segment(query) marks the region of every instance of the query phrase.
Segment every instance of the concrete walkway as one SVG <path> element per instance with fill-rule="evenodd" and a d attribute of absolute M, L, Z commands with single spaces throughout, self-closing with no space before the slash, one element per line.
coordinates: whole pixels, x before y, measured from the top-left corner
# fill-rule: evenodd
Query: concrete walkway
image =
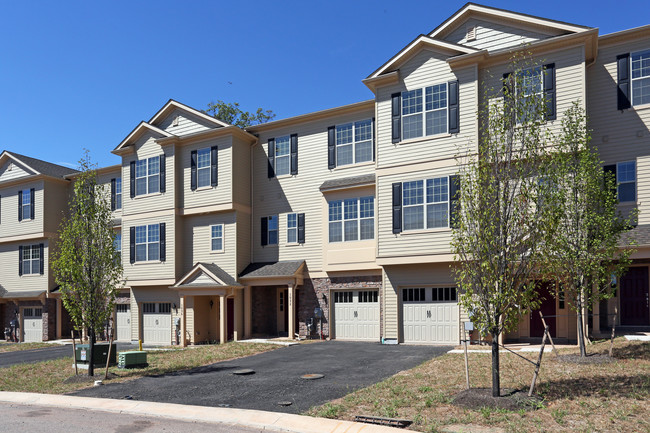
<path fill-rule="evenodd" d="M 405 430 L 395 428 L 338 420 L 310 417 L 292 414 L 241 409 L 221 408 L 182 405 L 178 404 L 122 400 L 28 393 L 0 392 L 0 402 L 14 404 L 41 407 L 53 407 L 65 409 L 76 409 L 151 417 L 157 417 L 179 421 L 232 425 L 242 427 L 270 431 L 304 433 L 360 433 L 393 433 Z"/>

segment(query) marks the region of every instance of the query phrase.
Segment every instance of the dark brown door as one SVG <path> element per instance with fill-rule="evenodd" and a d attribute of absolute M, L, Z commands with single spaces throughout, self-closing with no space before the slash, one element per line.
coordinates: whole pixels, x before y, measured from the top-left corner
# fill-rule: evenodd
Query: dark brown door
<path fill-rule="evenodd" d="M 555 285 L 552 283 L 538 283 L 538 291 L 541 301 L 539 309 L 531 312 L 530 321 L 530 337 L 543 337 L 544 333 L 544 327 L 539 314 L 540 310 L 546 322 L 550 329 L 551 337 L 556 337 L 556 318 L 551 316 L 556 316 L 556 301 L 554 295 L 554 291 Z"/>
<path fill-rule="evenodd" d="M 234 298 L 227 298 L 227 340 L 232 340 L 234 337 Z"/>
<path fill-rule="evenodd" d="M 621 324 L 629 326 L 646 326 L 650 325 L 649 289 L 648 267 L 631 267 L 625 275 L 620 280 L 620 288 Z"/>

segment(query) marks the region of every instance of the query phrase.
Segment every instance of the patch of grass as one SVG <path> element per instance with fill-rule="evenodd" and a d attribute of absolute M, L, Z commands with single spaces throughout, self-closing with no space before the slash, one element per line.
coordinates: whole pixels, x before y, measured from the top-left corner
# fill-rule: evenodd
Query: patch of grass
<path fill-rule="evenodd" d="M 0 343 L 0 353 L 37 349 L 49 347 L 53 347 L 53 343 L 45 343 L 36 342 L 32 343 Z"/>
<path fill-rule="evenodd" d="M 146 353 L 149 366 L 145 368 L 124 370 L 116 367 L 110 367 L 109 372 L 113 374 L 105 383 L 121 382 L 145 376 L 155 376 L 189 369 L 227 360 L 239 358 L 279 348 L 280 346 L 268 344 L 236 343 L 228 343 L 223 345 L 207 346 L 166 351 L 154 351 Z M 4 368 L 0 368 L 0 391 L 31 392 L 57 394 L 61 394 L 92 386 L 92 382 L 79 382 L 65 383 L 66 379 L 74 376 L 73 361 L 71 356 L 55 360 L 29 364 L 19 364 Z M 104 379 L 105 368 L 95 369 L 96 379 Z M 86 374 L 85 370 L 80 370 L 80 374 Z"/>
<path fill-rule="evenodd" d="M 568 411 L 564 409 L 561 408 L 551 409 L 551 414 L 556 423 L 561 425 L 565 424 L 565 422 L 564 418 L 568 415 Z"/>

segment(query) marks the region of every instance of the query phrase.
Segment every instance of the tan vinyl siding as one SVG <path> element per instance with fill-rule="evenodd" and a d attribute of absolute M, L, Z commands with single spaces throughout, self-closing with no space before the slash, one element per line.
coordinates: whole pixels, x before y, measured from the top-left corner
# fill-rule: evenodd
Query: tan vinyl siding
<path fill-rule="evenodd" d="M 184 268 L 182 273 L 185 274 L 198 262 L 214 263 L 235 278 L 237 274 L 236 265 L 237 252 L 236 219 L 236 214 L 234 211 L 225 213 L 215 213 L 204 215 L 184 217 L 184 246 L 183 256 Z M 211 225 L 224 224 L 224 240 L 223 244 L 224 248 L 224 252 L 211 252 Z"/>
<path fill-rule="evenodd" d="M 471 67 L 452 71 L 446 61 L 447 56 L 428 50 L 423 50 L 400 68 L 400 77 L 404 78 L 400 84 L 381 88 L 377 91 L 377 106 L 378 128 L 377 134 L 378 152 L 378 168 L 449 158 L 453 158 L 460 151 L 476 148 L 477 79 L 475 67 Z M 441 134 L 406 140 L 396 144 L 392 143 L 391 116 L 391 94 L 404 91 L 420 89 L 425 87 L 449 82 L 459 80 L 459 102 L 460 132 L 456 134 Z"/>
<path fill-rule="evenodd" d="M 0 244 L 0 260 L 2 272 L 0 282 L 0 287 L 11 292 L 18 291 L 47 290 L 51 288 L 49 268 L 49 240 L 40 238 L 27 241 L 7 243 Z M 32 274 L 19 276 L 19 246 L 27 246 L 38 245 L 44 243 L 44 275 L 36 274 Z"/>
<path fill-rule="evenodd" d="M 232 170 L 232 199 L 235 203 L 242 204 L 247 206 L 251 206 L 251 145 L 247 142 L 237 138 L 233 139 Z"/>
<path fill-rule="evenodd" d="M 236 250 L 237 258 L 236 271 L 238 275 L 251 261 L 251 230 L 250 226 L 251 216 L 249 213 L 240 212 L 236 212 L 236 232 L 237 252 Z M 237 274 L 232 276 L 236 278 Z"/>
<path fill-rule="evenodd" d="M 179 192 L 180 196 L 180 206 L 188 210 L 199 207 L 228 204 L 232 203 L 233 174 L 233 152 L 232 137 L 228 136 L 186 146 L 179 149 L 182 178 L 182 188 Z M 213 146 L 218 146 L 218 187 L 207 186 L 199 188 L 194 191 L 191 190 L 191 151 L 207 148 L 211 148 Z"/>
<path fill-rule="evenodd" d="M 507 24 L 487 21 L 474 18 L 470 18 L 444 38 L 444 40 L 478 49 L 494 50 L 516 46 L 546 39 L 551 37 L 548 33 L 520 27 L 514 27 Z M 476 36 L 475 40 L 467 41 L 466 36 L 468 27 L 475 27 L 476 31 Z M 556 31 L 555 34 L 560 34 L 560 31 Z"/>
<path fill-rule="evenodd" d="M 47 217 L 44 221 L 44 228 L 45 232 L 54 233 L 59 231 L 61 222 L 64 214 L 68 215 L 69 203 L 71 188 L 71 183 L 45 182 L 45 194 L 44 194 Z"/>
<path fill-rule="evenodd" d="M 131 338 L 134 342 L 141 339 L 140 330 L 140 320 L 139 318 L 140 314 L 140 310 L 136 299 L 134 295 L 134 291 L 135 290 L 131 289 L 130 294 L 130 302 L 131 324 Z"/>
<path fill-rule="evenodd" d="M 176 243 L 175 230 L 175 217 L 173 213 L 167 214 L 168 215 L 123 221 L 122 236 L 123 245 L 122 256 L 122 262 L 124 270 L 124 275 L 127 280 L 127 284 L 132 281 L 168 279 L 176 278 L 175 265 L 175 247 Z M 158 224 L 161 223 L 166 223 L 166 262 L 155 261 L 149 262 L 140 262 L 130 263 L 130 228 L 145 225 Z"/>
<path fill-rule="evenodd" d="M 327 241 L 327 233 L 323 233 L 323 207 L 326 203 L 319 188 L 324 181 L 373 173 L 375 166 L 372 162 L 339 167 L 332 170 L 328 169 L 327 127 L 374 117 L 374 112 L 368 109 L 351 114 L 334 116 L 323 120 L 312 121 L 296 126 L 261 132 L 259 141 L 260 145 L 253 147 L 253 169 L 254 177 L 253 196 L 254 204 L 252 228 L 253 262 L 306 259 L 310 271 L 322 270 L 322 249 L 323 243 Z M 284 175 L 279 177 L 267 178 L 267 170 L 268 160 L 267 155 L 268 139 L 288 135 L 298 133 L 298 176 Z M 305 244 L 287 245 L 286 223 L 289 212 L 305 213 Z M 279 215 L 279 245 L 261 246 L 261 218 L 271 215 Z"/>
<path fill-rule="evenodd" d="M 0 182 L 12 180 L 28 176 L 34 173 L 30 170 L 13 160 L 9 158 L 4 165 L 0 167 Z"/>
<path fill-rule="evenodd" d="M 187 135 L 215 128 L 217 125 L 213 123 L 192 114 L 184 110 L 176 109 L 164 119 L 155 125 L 159 128 L 174 135 L 181 136 Z M 173 125 L 174 121 L 178 116 L 178 124 L 175 126 Z"/>
<path fill-rule="evenodd" d="M 125 180 L 122 176 L 122 170 L 119 168 L 115 168 L 117 169 L 109 172 L 98 174 L 97 178 L 97 182 L 99 185 L 103 185 L 105 193 L 106 192 L 109 205 L 110 205 L 111 195 L 111 179 L 122 178 L 122 203 L 124 204 L 126 197 L 124 193 L 124 187 L 125 181 L 128 183 L 130 179 L 128 176 Z M 121 208 L 117 209 L 113 212 L 113 218 L 121 218 L 122 214 L 123 204 Z"/>
<path fill-rule="evenodd" d="M 4 188 L 0 187 L 1 205 L 0 212 L 2 212 L 0 223 L 0 242 L 5 237 L 11 237 L 42 233 L 44 229 L 44 180 L 35 180 Z M 35 188 L 35 220 L 25 219 L 18 221 L 18 190 L 29 190 Z"/>

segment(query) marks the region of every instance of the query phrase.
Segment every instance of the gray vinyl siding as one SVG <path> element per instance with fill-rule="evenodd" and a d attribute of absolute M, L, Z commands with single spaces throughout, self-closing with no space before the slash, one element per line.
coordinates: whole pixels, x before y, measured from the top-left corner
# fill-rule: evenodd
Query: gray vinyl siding
<path fill-rule="evenodd" d="M 13 160 L 9 159 L 0 169 L 0 182 L 3 182 L 16 179 L 23 177 L 29 176 L 33 173 L 25 167 Z M 8 169 L 11 167 L 11 170 Z"/>
<path fill-rule="evenodd" d="M 400 68 L 400 76 L 403 80 L 399 84 L 380 88 L 377 92 L 377 115 L 378 121 L 377 142 L 378 146 L 377 161 L 378 168 L 449 158 L 453 158 L 457 153 L 476 147 L 477 80 L 476 69 L 472 67 L 452 71 L 446 61 L 447 56 L 430 50 L 422 50 Z M 428 86 L 445 83 L 455 80 L 459 80 L 459 97 L 460 133 L 451 135 L 442 134 L 411 139 L 396 144 L 392 143 L 391 116 L 391 94 L 408 90 L 420 89 Z"/>
<path fill-rule="evenodd" d="M 323 265 L 323 244 L 327 242 L 327 233 L 323 232 L 323 210 L 327 203 L 319 189 L 320 185 L 327 180 L 357 176 L 374 172 L 375 165 L 371 163 L 343 166 L 332 170 L 328 169 L 327 128 L 331 126 L 374 117 L 374 111 L 366 109 L 356 113 L 336 116 L 260 133 L 259 144 L 253 147 L 253 169 L 254 177 L 253 194 L 254 210 L 252 228 L 253 262 L 305 259 L 311 272 L 321 270 Z M 268 156 L 268 138 L 294 134 L 298 134 L 298 176 L 284 175 L 279 177 L 267 178 Z M 286 245 L 286 214 L 291 212 L 305 213 L 305 233 L 306 243 L 298 245 Z M 270 215 L 279 215 L 279 245 L 261 246 L 261 218 Z"/>
<path fill-rule="evenodd" d="M 187 211 L 193 208 L 227 204 L 231 204 L 233 195 L 233 145 L 231 135 L 194 144 L 188 145 L 178 149 L 180 160 L 180 172 L 182 176 L 181 188 L 179 189 L 180 201 L 180 206 Z M 213 146 L 218 146 L 218 184 L 215 188 L 210 186 L 199 188 L 194 191 L 191 190 L 191 151 L 207 148 L 211 148 Z"/>
<path fill-rule="evenodd" d="M 177 136 L 183 136 L 215 128 L 220 126 L 192 114 L 184 110 L 177 109 L 161 121 L 156 124 L 158 128 Z M 179 117 L 178 126 L 173 126 L 173 122 L 176 117 Z"/>
<path fill-rule="evenodd" d="M 238 274 L 251 262 L 251 215 L 248 213 L 240 212 L 236 212 L 236 225 L 237 259 L 236 270 Z M 237 275 L 232 275 L 236 277 Z"/>
<path fill-rule="evenodd" d="M 444 40 L 478 49 L 494 50 L 521 45 L 549 38 L 549 34 L 543 33 L 530 29 L 518 28 L 503 24 L 474 18 L 470 18 L 444 38 Z M 466 39 L 467 28 L 476 26 L 476 39 L 468 42 Z M 555 34 L 561 34 L 557 30 Z"/>
<path fill-rule="evenodd" d="M 0 223 L 0 243 L 3 237 L 11 237 L 35 234 L 41 234 L 44 230 L 44 180 L 35 180 L 8 187 L 0 187 L 0 194 L 2 202 L 0 210 L 2 213 Z M 18 220 L 18 190 L 29 190 L 35 188 L 35 217 L 33 220 L 29 219 Z"/>
<path fill-rule="evenodd" d="M 0 287 L 10 292 L 19 291 L 47 290 L 53 287 L 51 281 L 49 270 L 49 240 L 42 238 L 37 238 L 25 241 L 6 243 L 0 243 L 0 260 L 2 272 L 0 280 Z M 41 243 L 44 243 L 44 275 L 37 274 L 19 275 L 19 246 L 26 246 L 37 245 Z"/>
<path fill-rule="evenodd" d="M 163 148 L 153 140 L 159 137 L 150 133 L 145 133 L 135 144 L 136 154 L 130 154 L 123 157 L 122 169 L 123 189 L 123 216 L 138 214 L 148 212 L 166 210 L 174 208 L 174 190 L 175 186 L 174 163 L 175 149 L 173 145 L 166 146 Z M 166 157 L 166 193 L 160 193 L 130 197 L 130 162 L 161 155 L 164 153 Z"/>
<path fill-rule="evenodd" d="M 221 213 L 213 213 L 205 215 L 192 216 L 184 217 L 184 223 L 183 274 L 189 272 L 194 265 L 198 262 L 214 263 L 235 278 L 237 275 L 237 241 L 236 213 L 233 211 Z M 224 224 L 224 252 L 211 252 L 211 229 L 209 227 L 216 224 Z"/>
<path fill-rule="evenodd" d="M 243 140 L 235 138 L 233 139 L 232 158 L 232 200 L 236 203 L 248 206 L 252 205 L 251 204 L 251 145 Z"/>
<path fill-rule="evenodd" d="M 131 281 L 136 281 L 166 279 L 172 279 L 177 277 L 175 266 L 175 247 L 176 243 L 175 230 L 175 215 L 171 212 L 164 216 L 148 217 L 140 219 L 131 219 L 123 221 L 122 232 L 122 242 L 123 247 L 122 254 L 122 262 L 124 270 L 124 276 L 127 280 L 127 285 Z M 158 262 L 160 261 L 130 263 L 130 228 L 145 225 L 164 223 L 166 224 L 166 262 Z"/>

